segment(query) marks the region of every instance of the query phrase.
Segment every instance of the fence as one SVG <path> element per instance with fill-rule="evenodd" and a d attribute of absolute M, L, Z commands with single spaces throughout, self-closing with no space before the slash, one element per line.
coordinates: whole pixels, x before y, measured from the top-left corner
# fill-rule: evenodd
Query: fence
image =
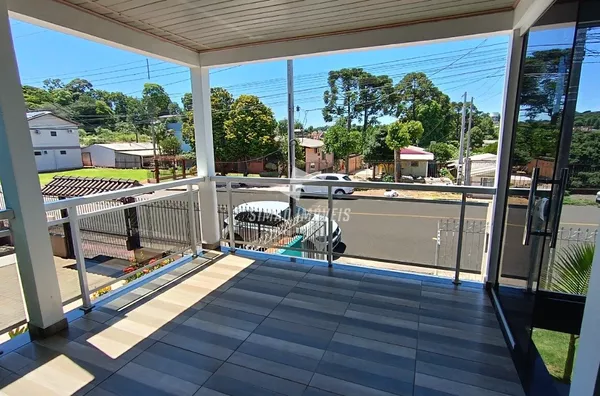
<path fill-rule="evenodd" d="M 464 225 L 462 243 L 461 269 L 480 272 L 482 268 L 482 264 L 487 253 L 489 232 L 489 225 L 486 221 L 480 220 L 466 220 Z M 453 268 L 456 261 L 456 247 L 458 243 L 458 238 L 460 223 L 458 219 L 443 219 L 438 221 L 438 230 L 436 238 L 434 238 L 436 244 L 435 261 L 435 266 L 441 268 Z"/>
<path fill-rule="evenodd" d="M 219 218 L 224 227 L 221 233 L 221 238 L 223 245 L 231 245 L 229 222 L 233 221 L 232 228 L 234 232 L 235 246 L 239 248 L 315 259 L 325 259 L 327 252 L 327 217 L 305 211 L 300 211 L 294 216 L 289 216 L 289 211 L 279 211 L 249 206 L 244 207 L 244 211 L 236 213 L 233 220 L 228 217 L 229 211 L 227 205 L 220 205 L 218 209 Z M 340 229 L 335 229 L 333 237 L 335 238 Z"/>

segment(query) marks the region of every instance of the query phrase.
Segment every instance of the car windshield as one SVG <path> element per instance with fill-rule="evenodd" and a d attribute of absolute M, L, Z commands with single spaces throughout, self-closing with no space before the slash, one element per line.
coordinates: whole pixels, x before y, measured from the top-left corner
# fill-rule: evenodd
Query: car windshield
<path fill-rule="evenodd" d="M 344 177 L 343 175 L 343 180 L 350 181 L 352 180 L 348 177 L 350 176 L 345 175 Z"/>
<path fill-rule="evenodd" d="M 305 223 L 311 220 L 313 216 L 313 214 L 309 212 L 305 209 L 299 206 L 295 206 L 295 213 L 294 218 L 300 218 L 301 223 Z M 289 220 L 290 218 L 290 211 L 289 207 L 288 207 L 281 212 L 281 217 L 285 219 L 285 220 Z"/>

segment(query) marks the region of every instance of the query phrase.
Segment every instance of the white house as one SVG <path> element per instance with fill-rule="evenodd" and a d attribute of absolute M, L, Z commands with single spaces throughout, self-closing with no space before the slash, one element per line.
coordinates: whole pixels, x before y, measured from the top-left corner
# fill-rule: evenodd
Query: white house
<path fill-rule="evenodd" d="M 143 142 L 141 143 L 114 143 L 94 144 L 82 149 L 82 153 L 89 153 L 91 160 L 91 165 L 98 167 L 121 168 L 141 168 L 144 166 L 151 166 L 154 152 L 152 143 Z"/>
<path fill-rule="evenodd" d="M 73 122 L 54 115 L 51 111 L 36 111 L 27 113 L 27 118 L 33 146 L 37 169 L 39 172 L 81 168 L 83 166 L 79 142 L 78 125 Z"/>

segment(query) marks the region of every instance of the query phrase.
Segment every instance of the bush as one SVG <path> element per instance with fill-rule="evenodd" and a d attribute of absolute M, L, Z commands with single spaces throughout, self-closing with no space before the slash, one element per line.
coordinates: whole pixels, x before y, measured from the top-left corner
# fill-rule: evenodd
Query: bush
<path fill-rule="evenodd" d="M 440 177 L 443 177 L 448 178 L 453 181 L 454 181 L 455 178 L 454 177 L 451 173 L 447 168 L 441 168 L 439 172 Z"/>
<path fill-rule="evenodd" d="M 264 171 L 259 173 L 260 177 L 279 177 L 279 175 L 278 171 Z"/>
<path fill-rule="evenodd" d="M 274 163 L 270 162 L 266 164 L 264 168 L 265 168 L 266 171 L 272 171 L 270 172 L 276 171 L 278 170 L 278 166 Z"/>
<path fill-rule="evenodd" d="M 394 176 L 392 175 L 387 174 L 382 177 L 382 182 L 391 183 L 395 182 L 394 181 Z"/>
<path fill-rule="evenodd" d="M 600 172 L 580 172 L 573 175 L 571 181 L 570 188 L 591 188 L 600 187 Z"/>

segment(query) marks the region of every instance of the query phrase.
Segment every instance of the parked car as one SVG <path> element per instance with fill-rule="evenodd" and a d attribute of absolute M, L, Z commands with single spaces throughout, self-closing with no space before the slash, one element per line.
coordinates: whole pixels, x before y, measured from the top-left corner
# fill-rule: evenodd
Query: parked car
<path fill-rule="evenodd" d="M 596 198 L 596 203 L 600 205 L 600 190 L 598 193 L 597 191 Z"/>
<path fill-rule="evenodd" d="M 295 191 L 300 193 L 315 194 L 322 194 L 326 195 L 328 190 L 327 186 L 321 186 L 306 184 L 295 185 Z M 331 173 L 323 173 L 311 177 L 307 180 L 322 180 L 345 181 L 351 181 L 348 175 Z M 338 186 L 333 185 L 332 190 L 333 194 L 337 195 L 352 194 L 354 191 L 354 187 Z"/>
<path fill-rule="evenodd" d="M 274 201 L 258 201 L 241 204 L 233 209 L 235 241 L 254 241 L 270 232 L 274 236 L 279 234 L 291 237 L 290 231 L 293 235 L 302 235 L 306 243 L 305 248 L 313 250 L 326 250 L 328 238 L 328 217 L 318 214 L 312 213 L 299 206 L 295 206 L 295 216 L 290 216 L 290 207 L 288 202 Z M 337 222 L 332 221 L 333 237 L 333 248 L 341 242 L 341 230 Z M 225 218 L 224 223 L 224 229 L 222 234 L 227 240 L 229 237 L 229 218 Z"/>

